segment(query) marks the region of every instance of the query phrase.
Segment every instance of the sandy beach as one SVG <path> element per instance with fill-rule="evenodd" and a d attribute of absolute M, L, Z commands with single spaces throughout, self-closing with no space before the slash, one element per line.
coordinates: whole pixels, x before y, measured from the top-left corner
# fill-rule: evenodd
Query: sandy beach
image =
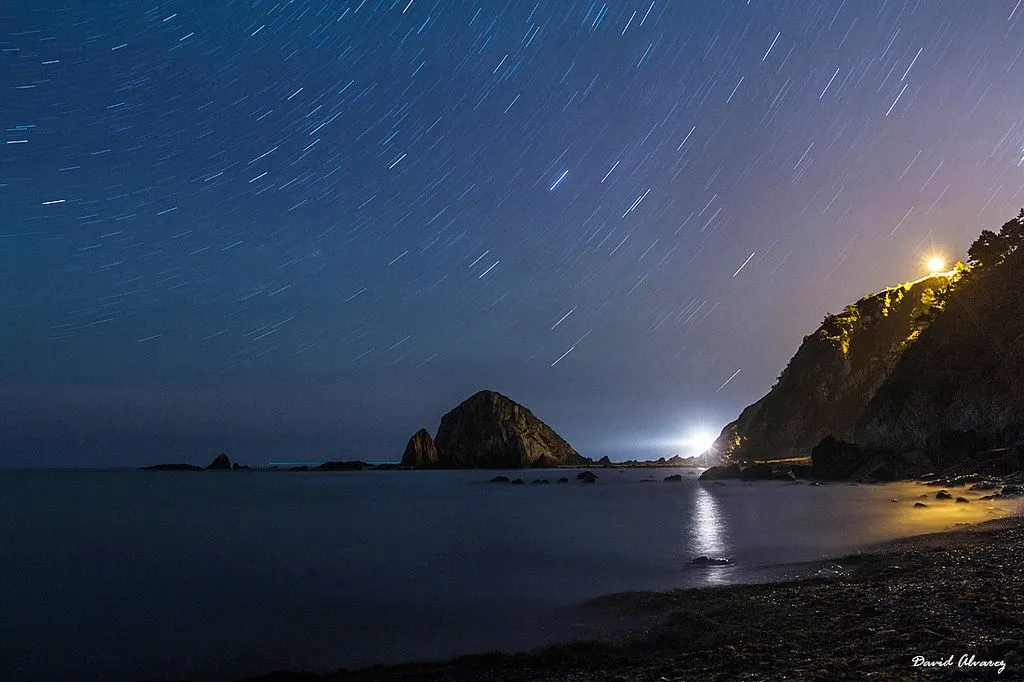
<path fill-rule="evenodd" d="M 275 673 L 252 679 L 266 682 L 365 680 L 783 680 L 906 680 L 1020 679 L 1024 674 L 1021 637 L 1024 622 L 1024 518 L 1014 517 L 888 543 L 825 564 L 816 578 L 782 583 L 611 595 L 580 605 L 581 616 L 588 617 L 605 640 L 550 647 L 526 654 L 485 654 L 436 663 L 416 663 L 328 673 Z"/>

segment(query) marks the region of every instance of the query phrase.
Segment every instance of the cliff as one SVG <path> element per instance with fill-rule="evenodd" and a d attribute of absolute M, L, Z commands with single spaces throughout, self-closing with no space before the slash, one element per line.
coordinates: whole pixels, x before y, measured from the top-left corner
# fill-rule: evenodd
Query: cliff
<path fill-rule="evenodd" d="M 735 421 L 727 425 L 711 449 L 713 454 L 730 461 L 778 459 L 810 455 L 810 449 L 828 435 L 846 434 L 858 423 L 875 394 L 928 325 L 930 308 L 949 286 L 951 278 L 945 275 L 934 275 L 865 297 L 834 315 L 829 315 L 815 332 L 807 336 L 769 393 L 743 411 Z"/>
<path fill-rule="evenodd" d="M 809 454 L 814 447 L 814 469 L 841 478 L 882 463 L 893 473 L 930 469 L 999 472 L 1019 470 L 1024 437 L 1024 280 L 1024 208 L 1019 216 L 1004 224 L 998 234 L 985 230 L 969 249 L 969 267 L 959 263 L 953 272 L 929 277 L 870 296 L 825 319 L 821 327 L 805 339 L 769 394 L 747 408 L 722 433 L 709 453 L 731 461 L 776 459 Z"/>
<path fill-rule="evenodd" d="M 547 425 L 529 410 L 501 394 L 490 391 L 482 391 L 473 395 L 442 417 L 436 436 L 432 441 L 426 430 L 419 431 L 409 441 L 401 463 L 416 466 L 436 466 L 440 468 L 515 468 L 586 464 L 590 461 L 583 457 Z"/>
<path fill-rule="evenodd" d="M 1013 250 L 1004 260 L 974 268 L 951 292 L 941 312 L 903 358 L 866 407 L 846 439 L 866 447 L 894 450 L 920 449 L 949 455 L 951 450 L 977 450 L 1019 444 L 1024 434 L 1024 306 L 1024 251 Z"/>

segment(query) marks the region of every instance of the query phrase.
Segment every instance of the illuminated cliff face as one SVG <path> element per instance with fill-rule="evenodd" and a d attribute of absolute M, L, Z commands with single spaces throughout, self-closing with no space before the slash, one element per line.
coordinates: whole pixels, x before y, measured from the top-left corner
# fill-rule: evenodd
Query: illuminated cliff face
<path fill-rule="evenodd" d="M 815 332 L 807 336 L 771 391 L 760 400 L 744 410 L 738 419 L 725 428 L 713 447 L 714 452 L 730 460 L 779 459 L 804 455 L 827 434 L 845 435 L 855 426 L 877 390 L 889 376 L 907 349 L 912 346 L 934 317 L 951 282 L 959 277 L 958 273 L 945 273 L 926 277 L 864 298 L 827 317 Z"/>
<path fill-rule="evenodd" d="M 1014 445 L 1024 439 L 1024 348 L 1024 252 L 1013 247 L 985 267 L 971 271 L 946 299 L 943 309 L 919 335 L 884 384 L 879 388 L 848 435 L 848 440 L 870 447 L 898 450 L 919 449 L 940 452 L 945 441 L 966 437 L 982 446 Z"/>

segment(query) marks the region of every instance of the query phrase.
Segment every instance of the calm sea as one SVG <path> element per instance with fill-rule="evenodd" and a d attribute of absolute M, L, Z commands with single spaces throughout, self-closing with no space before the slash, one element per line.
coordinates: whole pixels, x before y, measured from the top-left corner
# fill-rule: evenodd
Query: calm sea
<path fill-rule="evenodd" d="M 515 472 L 527 479 L 526 486 L 489 485 L 490 471 L 428 472 L 0 472 L 0 680 L 46 680 L 231 679 L 281 669 L 329 669 L 450 656 L 496 649 L 513 650 L 575 639 L 583 631 L 572 606 L 592 597 L 616 592 L 763 580 L 816 570 L 806 564 L 891 538 L 932 531 L 1016 512 L 1012 502 L 959 504 L 932 502 L 926 510 L 912 508 L 917 495 L 935 490 L 909 484 L 816 487 L 778 483 L 698 485 L 694 470 L 682 470 L 684 483 L 663 483 L 672 470 L 597 470 L 599 482 L 587 486 L 574 480 L 575 472 Z M 689 568 L 688 561 L 701 554 L 730 557 L 733 567 Z M 529 485 L 537 476 L 551 479 L 551 485 Z M 553 483 L 562 474 L 574 479 L 569 485 Z"/>

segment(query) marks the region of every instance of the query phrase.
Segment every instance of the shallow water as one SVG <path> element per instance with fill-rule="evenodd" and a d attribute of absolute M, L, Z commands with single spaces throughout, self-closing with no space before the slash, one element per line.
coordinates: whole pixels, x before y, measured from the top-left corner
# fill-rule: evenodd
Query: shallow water
<path fill-rule="evenodd" d="M 331 669 L 500 649 L 513 650 L 572 639 L 581 633 L 569 607 L 591 597 L 615 592 L 755 581 L 799 575 L 813 562 L 886 540 L 1017 513 L 1012 501 L 957 503 L 928 500 L 928 509 L 913 509 L 917 496 L 938 490 L 914 484 L 813 486 L 773 482 L 717 485 L 698 484 L 695 470 L 681 470 L 683 483 L 662 483 L 673 470 L 598 470 L 598 484 L 553 484 L 557 477 L 577 472 L 517 472 L 527 480 L 549 478 L 552 485 L 497 486 L 486 482 L 498 472 L 28 472 L 0 473 L 0 680 L 230 679 L 280 669 Z M 733 565 L 719 568 L 689 568 L 689 560 L 703 554 L 731 558 Z"/>

